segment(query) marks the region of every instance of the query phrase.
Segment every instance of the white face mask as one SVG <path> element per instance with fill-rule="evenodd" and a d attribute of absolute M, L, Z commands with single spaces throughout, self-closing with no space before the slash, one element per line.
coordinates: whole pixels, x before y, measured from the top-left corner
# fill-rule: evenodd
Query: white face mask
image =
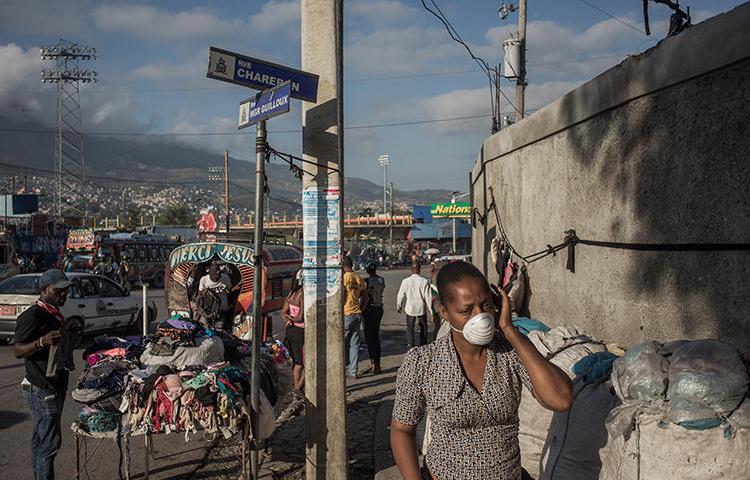
<path fill-rule="evenodd" d="M 461 333 L 466 340 L 473 345 L 482 346 L 489 344 L 495 335 L 495 318 L 489 313 L 483 312 L 474 316 L 467 321 L 462 330 L 458 330 L 451 325 L 452 329 Z"/>

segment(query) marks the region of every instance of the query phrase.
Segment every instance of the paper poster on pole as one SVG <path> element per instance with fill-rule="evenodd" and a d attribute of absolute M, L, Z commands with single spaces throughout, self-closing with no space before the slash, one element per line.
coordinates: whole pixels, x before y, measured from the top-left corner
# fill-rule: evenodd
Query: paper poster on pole
<path fill-rule="evenodd" d="M 313 186 L 305 188 L 303 192 L 303 267 L 315 267 L 320 268 L 341 267 L 341 240 L 339 207 L 340 191 L 339 187 L 328 187 L 322 188 Z"/>

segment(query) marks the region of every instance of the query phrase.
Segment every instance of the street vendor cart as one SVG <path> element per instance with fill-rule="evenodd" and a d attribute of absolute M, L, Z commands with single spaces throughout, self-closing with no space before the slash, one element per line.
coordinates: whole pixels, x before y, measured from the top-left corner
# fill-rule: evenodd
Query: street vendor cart
<path fill-rule="evenodd" d="M 84 404 L 79 421 L 73 424 L 77 452 L 76 479 L 84 470 L 89 456 L 81 454 L 82 447 L 89 438 L 113 439 L 120 450 L 120 462 L 124 468 L 124 478 L 129 478 L 130 436 L 145 436 L 146 479 L 154 436 L 178 432 L 177 439 L 198 432 L 241 438 L 243 474 L 247 474 L 247 452 L 251 445 L 255 448 L 274 431 L 276 419 L 285 407 L 292 381 L 290 355 L 279 340 L 269 340 L 262 343 L 259 364 L 252 363 L 250 335 L 252 318 L 248 313 L 253 301 L 253 252 L 251 248 L 225 243 L 197 243 L 182 246 L 171 252 L 165 273 L 168 317 L 152 324 L 148 335 L 140 337 L 98 339 L 84 354 L 85 368 L 80 376 L 78 386 L 71 394 L 75 401 Z M 226 330 L 199 318 L 202 313 L 196 287 L 211 265 L 214 270 L 219 266 L 230 279 L 232 288 L 229 300 L 234 315 L 233 330 Z M 278 308 L 272 301 L 283 295 L 286 277 L 290 280 L 302 263 L 295 249 L 284 246 L 274 247 L 264 251 L 263 299 L 268 312 Z M 250 381 L 256 376 L 260 386 L 260 401 L 256 409 L 250 403 Z"/>

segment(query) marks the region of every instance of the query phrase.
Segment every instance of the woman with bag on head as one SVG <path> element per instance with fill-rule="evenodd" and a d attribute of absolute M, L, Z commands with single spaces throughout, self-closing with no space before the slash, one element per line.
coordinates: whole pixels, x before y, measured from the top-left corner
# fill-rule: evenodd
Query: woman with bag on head
<path fill-rule="evenodd" d="M 512 324 L 509 301 L 505 293 L 489 284 L 481 272 L 470 263 L 459 261 L 444 266 L 438 274 L 437 283 L 441 318 L 450 323 L 451 333 L 431 343 L 408 351 L 398 373 L 390 436 L 394 457 L 404 480 L 454 480 L 470 478 L 474 480 L 519 480 L 522 474 L 518 435 L 518 411 L 522 386 L 528 388 L 543 407 L 559 412 L 567 410 L 572 402 L 572 385 L 567 375 L 544 358 Z M 431 441 L 424 455 L 424 464 L 420 469 L 416 439 L 416 426 L 427 412 L 432 422 Z"/>

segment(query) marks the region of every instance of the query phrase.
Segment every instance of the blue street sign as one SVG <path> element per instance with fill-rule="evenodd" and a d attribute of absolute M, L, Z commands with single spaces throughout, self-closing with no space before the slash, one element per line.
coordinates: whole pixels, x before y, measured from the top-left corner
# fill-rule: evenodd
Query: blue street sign
<path fill-rule="evenodd" d="M 291 81 L 291 97 L 311 102 L 317 102 L 318 75 L 287 67 L 213 47 L 209 48 L 209 61 L 207 77 L 248 87 L 258 90 L 265 90 L 276 86 L 286 81 Z"/>
<path fill-rule="evenodd" d="M 245 128 L 260 121 L 288 112 L 290 108 L 291 86 L 291 81 L 286 81 L 276 87 L 262 91 L 255 96 L 240 102 L 238 129 Z"/>

